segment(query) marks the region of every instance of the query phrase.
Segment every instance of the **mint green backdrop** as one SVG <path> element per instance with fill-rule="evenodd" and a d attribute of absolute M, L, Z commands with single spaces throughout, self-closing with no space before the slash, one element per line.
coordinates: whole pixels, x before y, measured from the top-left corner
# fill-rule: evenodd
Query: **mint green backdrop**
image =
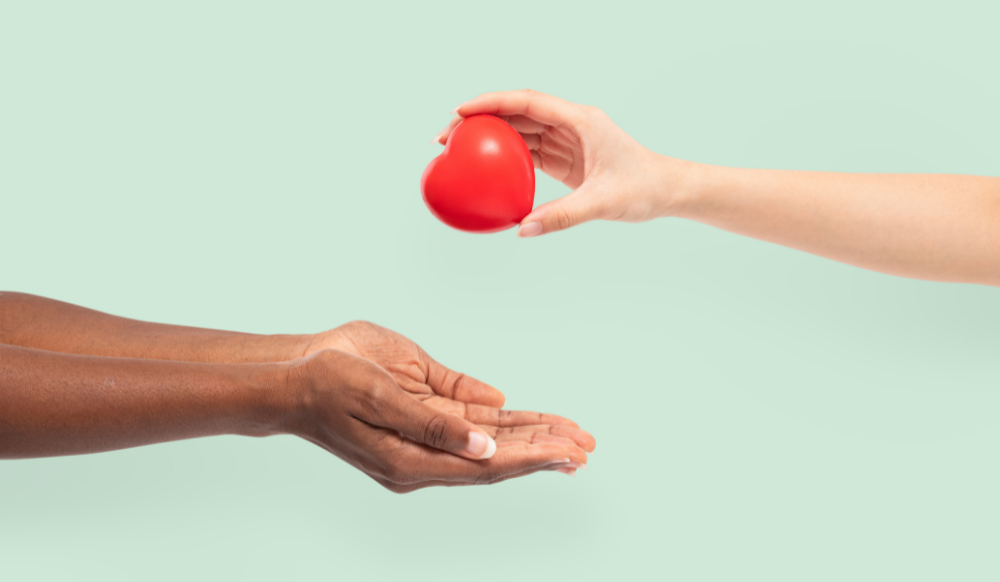
<path fill-rule="evenodd" d="M 531 87 L 602 108 L 628 132 L 658 153 L 734 166 L 850 171 L 1000 174 L 1000 13 L 995 2 L 945 3 L 936 10 L 905 2 L 847 1 L 809 8 L 799 2 L 529 3 L 159 3 L 3 3 L 0 17 L 0 288 L 40 294 L 135 318 L 263 333 L 318 331 L 359 317 L 413 337 L 437 359 L 505 390 L 510 407 L 555 411 L 577 420 L 599 440 L 588 471 L 573 479 L 550 473 L 492 487 L 430 490 L 398 497 L 314 446 L 290 437 L 205 439 L 84 457 L 0 463 L 0 579 L 7 580 L 788 580 L 984 580 L 1000 578 L 1000 289 L 895 279 L 675 219 L 637 225 L 595 223 L 539 240 L 517 240 L 512 231 L 482 237 L 449 230 L 426 212 L 417 189 L 421 171 L 441 148 L 428 144 L 455 105 L 483 91 Z M 567 190 L 539 173 L 538 201 L 554 199 Z"/>

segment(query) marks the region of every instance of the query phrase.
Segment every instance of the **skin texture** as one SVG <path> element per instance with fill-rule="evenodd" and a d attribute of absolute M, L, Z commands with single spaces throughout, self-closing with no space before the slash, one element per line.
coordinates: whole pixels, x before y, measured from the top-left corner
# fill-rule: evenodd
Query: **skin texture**
<path fill-rule="evenodd" d="M 452 121 L 435 139 L 442 144 L 465 116 L 484 113 L 499 115 L 520 132 L 531 151 L 535 167 L 574 190 L 571 194 L 535 208 L 520 224 L 519 236 L 529 237 L 563 230 L 591 220 L 637 222 L 666 217 L 687 218 L 750 237 L 776 243 L 863 268 L 903 277 L 1000 286 L 1000 178 L 957 175 L 860 174 L 741 169 L 694 163 L 655 154 L 628 136 L 598 108 L 568 102 L 534 90 L 487 93 L 456 107 Z"/>
<path fill-rule="evenodd" d="M 440 365 L 409 339 L 371 323 L 355 322 L 315 335 L 263 336 L 149 323 L 117 317 L 54 300 L 16 293 L 0 294 L 0 458 L 23 458 L 91 453 L 224 433 L 258 437 L 289 433 L 315 443 L 359 469 L 390 490 L 402 493 L 425 487 L 494 483 L 545 469 L 571 474 L 584 465 L 596 441 L 572 421 L 555 415 L 501 410 L 505 397 L 494 388 Z M 495 454 L 482 461 L 489 439 L 495 440 Z M 470 433 L 484 435 L 475 444 Z"/>

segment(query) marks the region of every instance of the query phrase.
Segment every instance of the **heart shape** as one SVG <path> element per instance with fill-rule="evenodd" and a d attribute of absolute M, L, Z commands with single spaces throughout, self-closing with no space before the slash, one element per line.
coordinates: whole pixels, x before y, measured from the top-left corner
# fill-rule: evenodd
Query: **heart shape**
<path fill-rule="evenodd" d="M 534 167 L 530 153 L 521 135 L 506 122 L 492 115 L 473 115 L 463 120 L 450 134 L 443 152 L 428 164 L 421 179 L 421 190 L 424 201 L 432 214 L 447 225 L 463 231 L 485 233 L 501 231 L 517 225 L 532 210 L 535 185 Z"/>

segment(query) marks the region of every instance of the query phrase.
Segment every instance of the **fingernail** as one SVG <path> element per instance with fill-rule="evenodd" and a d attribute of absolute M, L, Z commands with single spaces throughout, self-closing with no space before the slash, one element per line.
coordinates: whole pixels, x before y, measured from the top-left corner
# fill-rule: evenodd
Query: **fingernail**
<path fill-rule="evenodd" d="M 457 114 L 457 111 L 468 102 L 467 100 L 467 102 L 463 102 L 463 103 L 455 107 L 450 113 L 453 115 Z"/>
<path fill-rule="evenodd" d="M 583 463 L 579 463 L 571 462 L 567 465 L 569 468 L 576 469 L 582 469 L 586 470 L 587 469 L 587 465 Z"/>
<path fill-rule="evenodd" d="M 572 477 L 575 477 L 576 471 L 577 470 L 570 467 L 562 467 L 555 470 L 558 472 L 568 475 Z"/>
<path fill-rule="evenodd" d="M 434 144 L 438 144 L 440 143 L 441 133 L 439 133 L 432 141 L 431 143 Z"/>
<path fill-rule="evenodd" d="M 518 231 L 518 236 L 523 238 L 526 237 L 533 237 L 542 234 L 542 226 L 540 222 L 529 222 L 521 225 Z"/>
<path fill-rule="evenodd" d="M 496 442 L 490 437 L 478 431 L 470 431 L 466 451 L 480 459 L 489 459 L 496 453 Z"/>

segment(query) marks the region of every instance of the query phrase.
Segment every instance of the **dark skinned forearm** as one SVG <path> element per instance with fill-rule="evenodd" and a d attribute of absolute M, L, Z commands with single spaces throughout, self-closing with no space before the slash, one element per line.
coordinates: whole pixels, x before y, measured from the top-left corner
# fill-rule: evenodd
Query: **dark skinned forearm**
<path fill-rule="evenodd" d="M 286 364 L 226 365 L 71 355 L 0 344 L 0 459 L 86 454 L 191 438 L 225 434 L 264 436 L 275 433 L 275 428 L 296 407 L 284 385 Z"/>
<path fill-rule="evenodd" d="M 11 345 L 71 354 L 196 362 L 241 363 L 284 361 L 301 356 L 309 343 L 309 335 L 260 335 L 146 322 L 116 316 L 55 300 L 23 293 L 0 292 L 0 344 Z"/>

